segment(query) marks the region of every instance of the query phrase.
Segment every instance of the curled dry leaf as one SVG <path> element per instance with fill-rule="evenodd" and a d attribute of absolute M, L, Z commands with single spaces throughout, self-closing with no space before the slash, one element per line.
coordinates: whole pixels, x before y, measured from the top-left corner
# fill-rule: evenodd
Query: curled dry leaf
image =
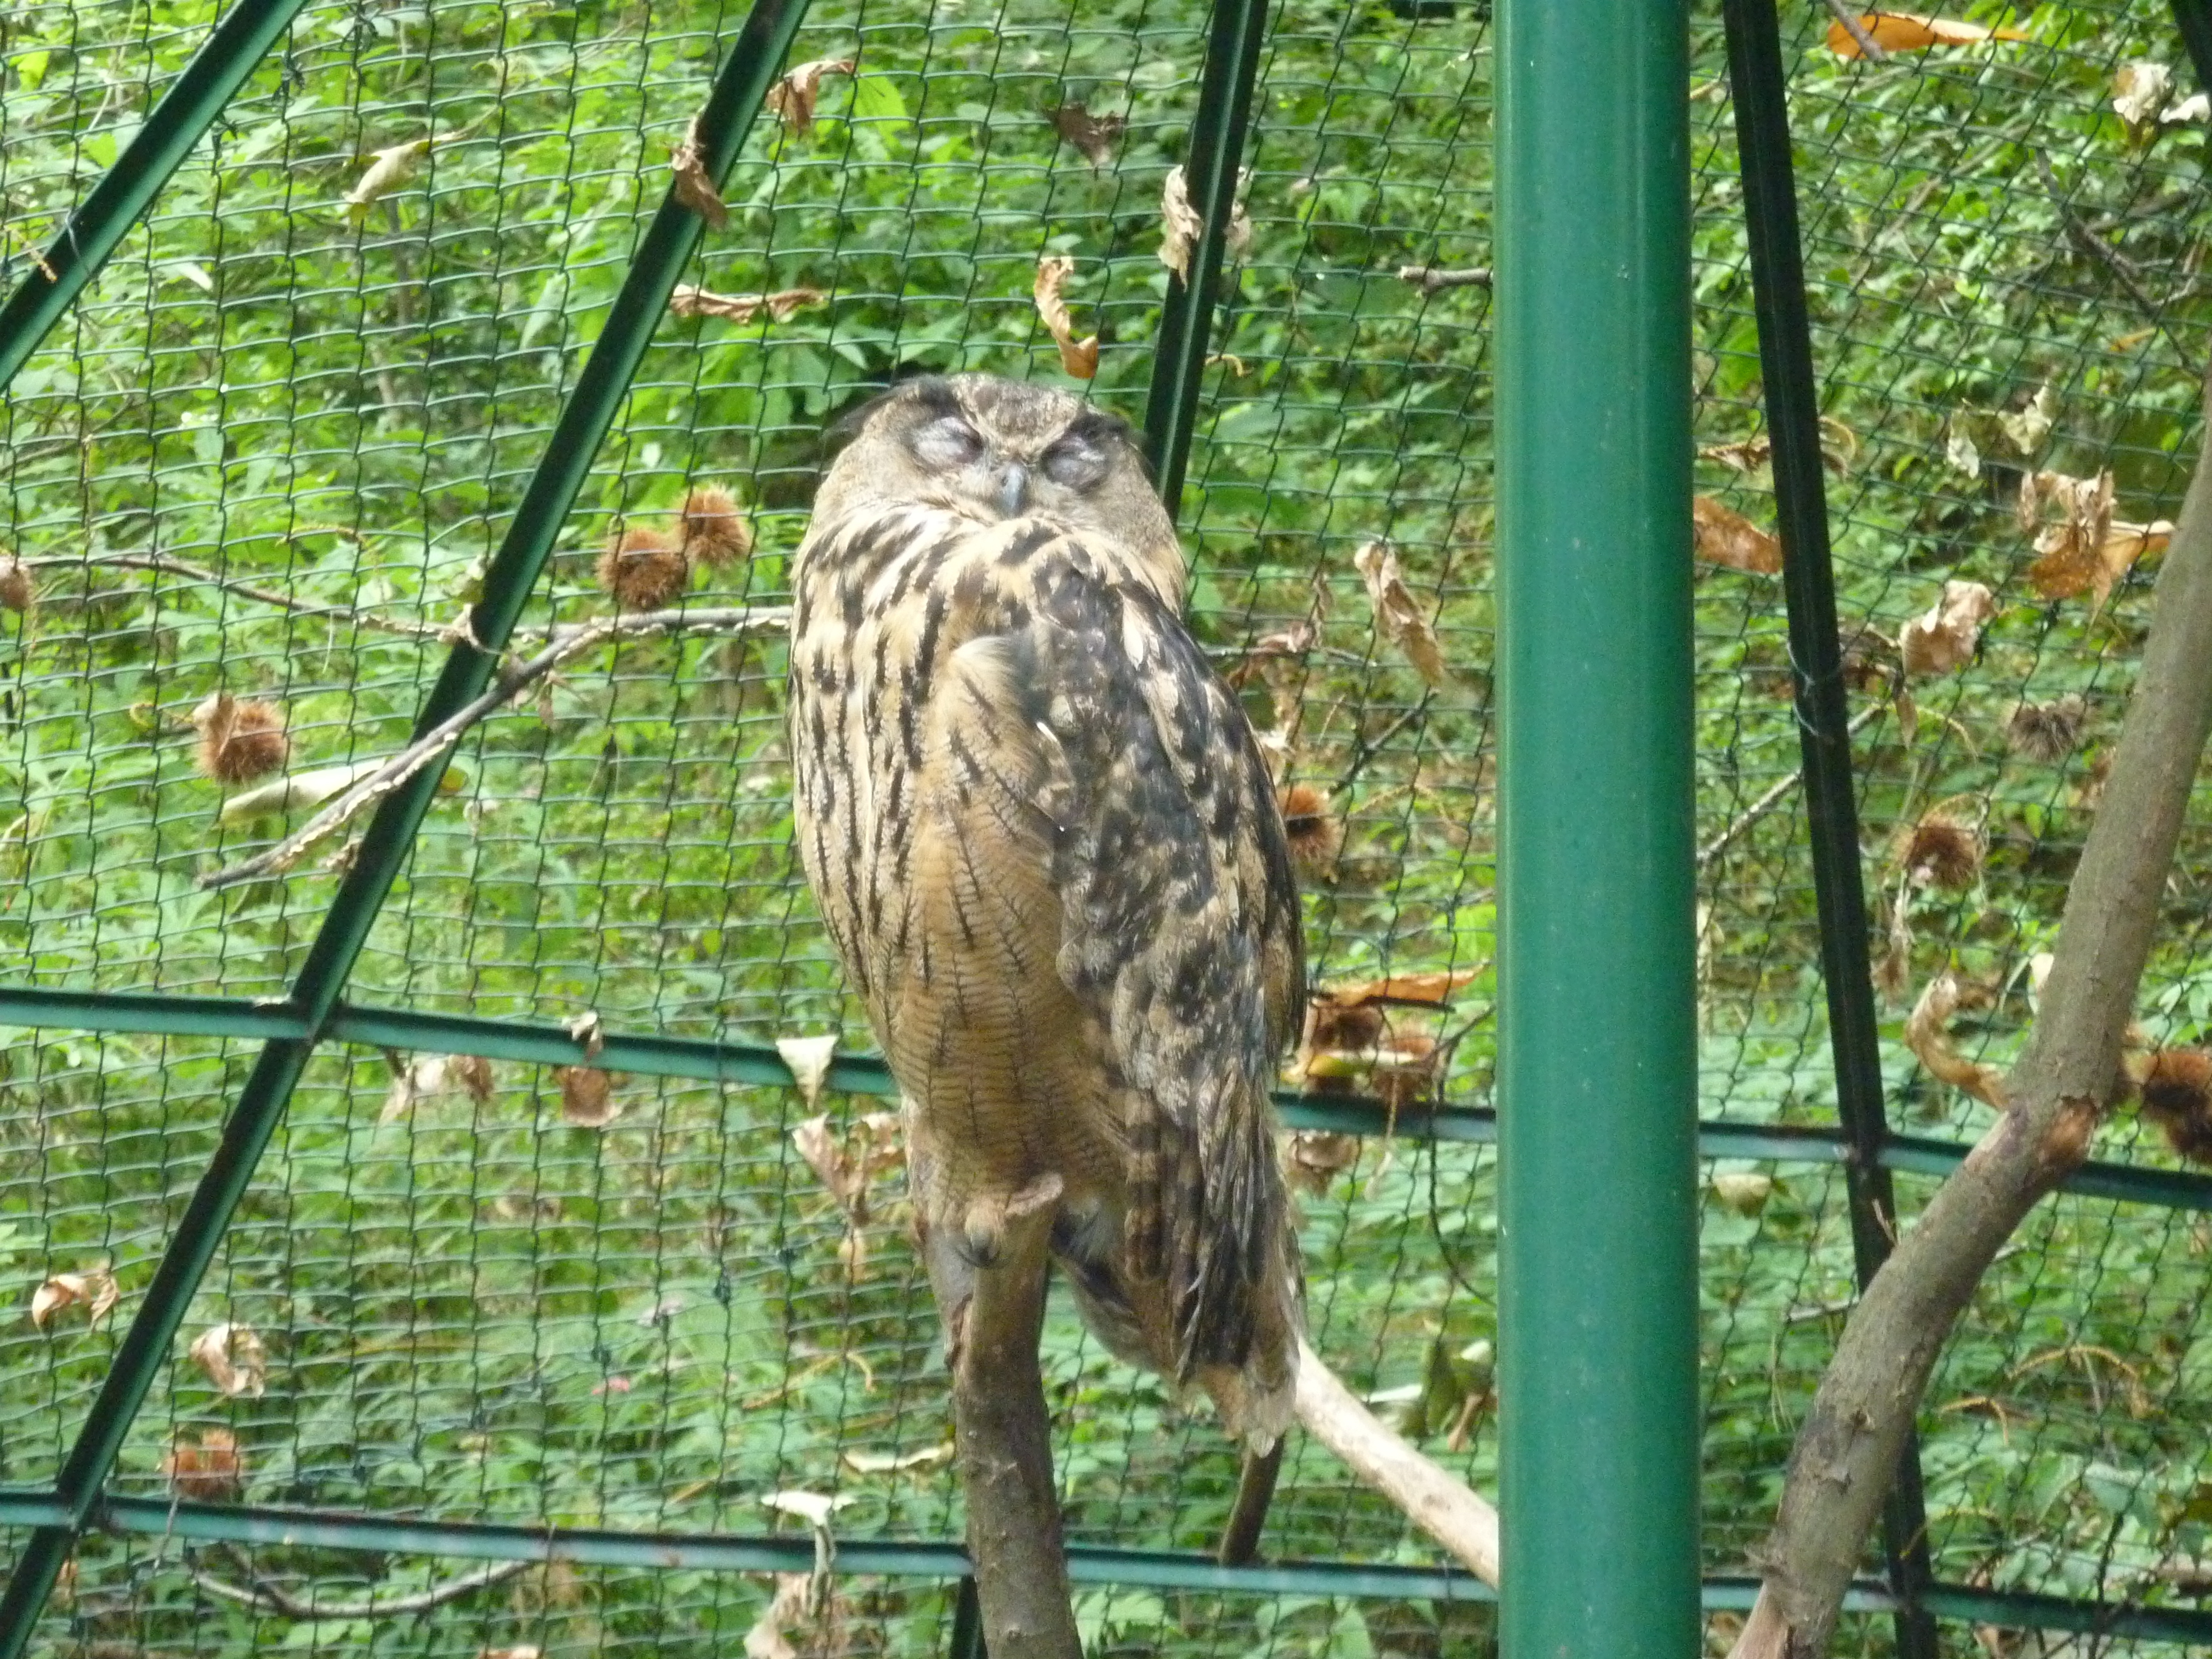
<path fill-rule="evenodd" d="M 290 750 L 282 710 L 264 701 L 236 698 L 228 692 L 215 692 L 193 709 L 191 720 L 199 738 L 195 757 L 201 775 L 221 783 L 248 783 L 283 769 Z"/>
<path fill-rule="evenodd" d="M 826 1529 L 836 1511 L 859 1500 L 851 1493 L 831 1496 L 800 1490 L 781 1490 L 764 1494 L 760 1500 L 766 1508 L 804 1520 L 811 1528 Z"/>
<path fill-rule="evenodd" d="M 1434 1011 L 1447 1006 L 1452 993 L 1480 976 L 1480 969 L 1396 975 L 1367 981 L 1316 988 L 1310 993 L 1299 1052 L 1288 1074 L 1291 1080 L 1318 1091 L 1345 1088 L 1364 1075 L 1376 1094 L 1396 1108 L 1423 1099 L 1433 1085 L 1440 1050 L 1419 1017 L 1392 1018 L 1392 1008 Z"/>
<path fill-rule="evenodd" d="M 1921 50 L 1939 46 L 1970 45 L 1990 40 L 2020 42 L 2032 38 L 2019 29 L 1907 12 L 1875 11 L 1861 14 L 1858 21 L 1866 34 L 1887 52 Z M 1841 58 L 1852 59 L 1863 56 L 1860 43 L 1839 20 L 1830 23 L 1826 40 L 1830 50 Z"/>
<path fill-rule="evenodd" d="M 2124 126 L 2131 141 L 2139 142 L 2157 128 L 2158 118 L 2171 98 L 2173 80 L 2168 65 L 2152 60 L 2136 60 L 2122 65 L 2114 76 L 2112 106 Z"/>
<path fill-rule="evenodd" d="M 1285 1176 L 1293 1186 L 1317 1196 L 1324 1195 L 1335 1177 L 1355 1164 L 1360 1150 L 1358 1136 L 1329 1132 L 1302 1131 L 1290 1134 L 1284 1146 L 1283 1162 Z"/>
<path fill-rule="evenodd" d="M 856 59 L 817 59 L 795 67 L 773 86 L 767 94 L 767 104 L 794 134 L 803 135 L 810 130 L 814 119 L 823 77 L 830 73 L 851 75 L 856 70 Z"/>
<path fill-rule="evenodd" d="M 356 226 L 363 222 L 373 203 L 404 185 L 414 175 L 423 155 L 431 149 L 433 138 L 424 137 L 373 151 L 371 163 L 343 199 L 349 218 Z"/>
<path fill-rule="evenodd" d="M 1692 501 L 1695 552 L 1698 557 L 1717 565 L 1754 574 L 1776 574 L 1783 569 L 1783 554 L 1778 539 L 1740 514 L 1709 497 L 1698 495 Z"/>
<path fill-rule="evenodd" d="M 1063 370 L 1073 377 L 1087 380 L 1096 377 L 1099 359 L 1099 337 L 1095 334 L 1078 341 L 1063 290 L 1074 269 L 1073 258 L 1054 254 L 1039 261 L 1032 289 L 1037 313 L 1058 349 Z"/>
<path fill-rule="evenodd" d="M 1928 983 L 1906 1021 L 1905 1036 L 1907 1046 L 1931 1075 L 2000 1110 L 2005 1109 L 2002 1071 L 1996 1066 L 1966 1060 L 1952 1046 L 1948 1023 L 1967 997 L 1954 975 L 1946 971 Z"/>
<path fill-rule="evenodd" d="M 2023 477 L 2015 507 L 2023 532 L 2035 532 L 2038 557 L 2028 571 L 2029 581 L 2041 597 L 2054 600 L 2092 594 L 2092 617 L 2100 612 L 2112 588 L 2142 556 L 2165 550 L 2174 527 L 2167 521 L 2136 524 L 2114 519 L 2114 479 L 2109 471 L 2088 479 L 2044 470 Z"/>
<path fill-rule="evenodd" d="M 220 1393 L 227 1397 L 261 1397 L 265 1391 L 268 1356 L 261 1337 L 250 1325 L 227 1322 L 211 1326 L 191 1344 L 188 1352 Z"/>
<path fill-rule="evenodd" d="M 672 292 L 669 309 L 678 317 L 709 317 L 744 325 L 752 323 L 764 313 L 774 322 L 786 321 L 800 309 L 825 303 L 828 296 L 822 289 L 802 286 L 771 293 L 737 295 L 721 295 L 692 285 L 680 285 Z"/>
<path fill-rule="evenodd" d="M 838 1042 L 836 1035 L 808 1037 L 779 1037 L 775 1043 L 778 1053 L 789 1068 L 803 1098 L 810 1109 L 817 1104 L 826 1082 Z"/>
<path fill-rule="evenodd" d="M 869 1186 L 874 1176 L 898 1167 L 903 1158 L 897 1113 L 883 1112 L 864 1115 L 841 1139 L 833 1132 L 828 1115 L 818 1115 L 795 1126 L 791 1133 L 793 1145 L 852 1223 L 857 1226 L 867 1221 Z"/>
<path fill-rule="evenodd" d="M 218 1427 L 202 1431 L 194 1444 L 180 1431 L 160 1462 L 160 1471 L 178 1498 L 216 1503 L 236 1497 L 243 1486 L 246 1462 L 235 1437 L 228 1430 Z"/>
<path fill-rule="evenodd" d="M 1047 112 L 1048 118 L 1061 139 L 1076 148 L 1095 168 L 1103 168 L 1112 160 L 1114 150 L 1127 127 L 1126 118 L 1117 115 L 1094 115 L 1080 102 L 1072 101 Z"/>
<path fill-rule="evenodd" d="M 447 1055 L 418 1055 L 404 1061 L 392 1055 L 393 1077 L 376 1121 L 380 1127 L 410 1117 L 416 1105 L 440 1092 L 447 1085 L 451 1061 Z"/>
<path fill-rule="evenodd" d="M 1401 650 L 1424 680 L 1432 687 L 1448 687 L 1452 680 L 1431 624 L 1405 583 L 1395 550 L 1388 541 L 1377 538 L 1364 544 L 1353 555 L 1353 562 L 1363 579 L 1379 629 Z"/>
<path fill-rule="evenodd" d="M 104 1266 L 80 1272 L 58 1273 L 46 1279 L 33 1293 L 29 1313 L 34 1328 L 43 1328 L 48 1318 L 64 1310 L 82 1306 L 88 1310 L 88 1324 L 96 1326 L 115 1305 L 119 1297 L 119 1288 L 111 1269 Z"/>
<path fill-rule="evenodd" d="M 291 775 L 228 798 L 218 810 L 217 823 L 228 827 L 264 816 L 310 811 L 336 798 L 356 782 L 380 769 L 386 763 L 381 757 Z M 459 769 L 450 768 L 441 784 L 441 792 L 451 793 L 460 787 Z"/>
<path fill-rule="evenodd" d="M 586 1059 L 594 1058 L 604 1048 L 604 1021 L 597 1010 L 588 1009 L 570 1018 L 562 1024 L 567 1035 L 582 1046 Z"/>
<path fill-rule="evenodd" d="M 1766 465 L 1771 459 L 1771 438 L 1764 433 L 1739 441 L 1704 446 L 1698 450 L 1699 458 L 1717 462 L 1735 471 L 1747 473 L 1753 472 Z"/>
<path fill-rule="evenodd" d="M 674 178 L 672 189 L 678 203 L 700 216 L 714 230 L 726 228 L 728 210 L 708 170 L 707 155 L 702 136 L 701 118 L 695 116 L 688 127 L 684 139 L 672 154 L 671 167 Z"/>
<path fill-rule="evenodd" d="M 12 553 L 0 548 L 0 609 L 20 614 L 27 614 L 34 609 L 36 602 L 35 586 L 29 568 Z"/>
<path fill-rule="evenodd" d="M 2007 440 L 2024 457 L 2031 457 L 2039 449 L 2055 423 L 2055 396 L 2049 384 L 2040 386 L 2028 403 L 2018 410 L 1998 415 L 1997 422 Z"/>
<path fill-rule="evenodd" d="M 1899 634 L 1899 647 L 1907 675 L 1928 675 L 1954 672 L 1971 661 L 1978 644 L 1982 627 L 1996 612 L 1995 594 L 1984 585 L 1972 581 L 1954 580 L 1945 582 L 1941 599 L 1925 613 L 1906 623 Z"/>
<path fill-rule="evenodd" d="M 495 1081 L 492 1063 L 483 1055 L 450 1056 L 447 1069 L 447 1079 L 460 1085 L 471 1097 L 479 1104 L 488 1103 L 495 1093 Z"/>
<path fill-rule="evenodd" d="M 1710 1186 L 1717 1202 L 1737 1214 L 1753 1217 L 1762 1212 L 1775 1189 L 1775 1180 L 1771 1175 L 1760 1172 L 1719 1172 L 1712 1176 Z"/>
<path fill-rule="evenodd" d="M 619 1118 L 623 1108 L 613 1097 L 611 1076 L 605 1071 L 588 1066 L 565 1066 L 556 1070 L 561 1092 L 562 1121 L 572 1126 L 594 1128 L 605 1127 Z"/>
<path fill-rule="evenodd" d="M 1159 253 L 1160 261 L 1188 284 L 1191 258 L 1203 233 L 1204 222 L 1191 200 L 1185 170 L 1179 166 L 1169 170 L 1164 186 L 1162 206 L 1163 240 Z M 1241 256 L 1250 245 L 1252 225 L 1241 201 L 1232 201 L 1225 236 L 1225 254 L 1232 259 Z M 1240 171 L 1237 188 L 1240 193 L 1249 170 Z"/>
<path fill-rule="evenodd" d="M 770 1602 L 746 1634 L 743 1648 L 747 1659 L 842 1659 L 852 1651 L 852 1639 L 847 1629 L 849 1607 L 824 1567 L 818 1564 L 814 1573 L 776 1573 Z"/>
<path fill-rule="evenodd" d="M 949 1442 L 901 1454 L 891 1454 L 846 1451 L 842 1461 L 855 1472 L 864 1474 L 885 1474 L 939 1467 L 951 1462 L 957 1449 Z"/>

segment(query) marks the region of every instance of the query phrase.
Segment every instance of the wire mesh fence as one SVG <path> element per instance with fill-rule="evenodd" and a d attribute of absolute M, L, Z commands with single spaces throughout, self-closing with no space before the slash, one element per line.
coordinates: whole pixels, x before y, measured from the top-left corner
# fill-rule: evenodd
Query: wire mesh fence
<path fill-rule="evenodd" d="M 1063 378 L 1033 295 L 1042 259 L 1073 260 L 1076 332 L 1098 338 L 1092 396 L 1133 416 L 1163 366 L 1163 192 L 1196 126 L 1218 118 L 1196 0 L 820 0 L 766 73 L 781 76 L 600 443 L 565 454 L 563 404 L 595 396 L 590 359 L 746 12 L 720 2 L 532 8 L 306 3 L 0 404 L 0 1521 L 54 1526 L 94 1400 L 127 1344 L 227 1115 L 245 1095 L 283 1109 L 121 1445 L 102 1510 L 37 1616 L 34 1651 L 240 1652 L 282 1643 L 514 1656 L 727 1651 L 815 1558 L 812 1499 L 842 1563 L 829 1606 L 781 1614 L 801 1652 L 954 1646 L 960 1531 L 936 1327 L 857 1010 L 838 984 L 791 854 L 779 636 L 825 428 L 896 374 L 953 368 Z M 1928 1066 L 1907 1015 L 1947 971 L 1952 1073 L 2015 1053 L 2148 615 L 2149 576 L 2196 445 L 2207 119 L 2170 17 L 2148 1 L 2012 11 L 1979 4 L 1876 59 L 1823 6 L 1781 9 L 1891 1126 L 1908 1221 L 1989 1109 Z M 1200 641 L 1237 685 L 1286 787 L 1296 785 L 1310 951 L 1324 1009 L 1287 1087 L 1316 1346 L 1438 1459 L 1494 1491 L 1489 32 L 1486 7 L 1286 0 L 1261 36 L 1182 505 Z M 1820 967 L 1739 155 L 1720 20 L 1695 18 L 1706 1543 L 1717 1638 L 1778 1492 L 1782 1463 L 1856 1284 Z M 2208 1193 L 2152 1129 L 2123 1115 L 2100 1134 L 2094 1169 L 2037 1215 L 1976 1303 L 1922 1419 L 1926 1546 L 1945 1652 L 2063 1650 L 2063 1632 L 2128 1615 L 2100 1652 L 2163 1651 L 2211 1635 L 2204 1463 Z M 1312 1447 L 1295 1449 L 1270 1522 L 1278 1577 L 1200 1570 L 1236 1480 L 1211 1422 L 1109 1358 L 1057 1309 L 1046 1338 L 1085 1637 L 1097 1651 L 1483 1651 L 1491 1614 L 1402 1519 Z M 27 3 L 0 17 L 0 271 L 23 285 L 67 216 L 173 87 L 215 14 L 196 4 Z M 520 604 L 514 659 L 639 611 L 679 613 L 650 632 L 596 640 L 470 725 L 393 883 L 350 898 L 385 849 L 367 811 L 257 874 L 252 861 L 406 744 L 531 495 L 566 467 L 575 483 Z M 2145 1043 L 2200 1041 L 2212 983 L 2198 963 L 2211 858 L 2201 812 L 2140 1007 Z M 728 490 L 743 556 L 702 562 L 649 605 L 609 593 L 603 554 L 624 536 L 674 538 L 694 490 Z M 818 1101 L 769 1044 L 834 1033 L 851 1057 Z M 1880 1551 L 1846 1629 L 1856 1651 L 1892 1650 Z M 463 1583 L 554 1526 L 573 1559 Z M 268 1054 L 318 1036 L 295 1087 Z"/>

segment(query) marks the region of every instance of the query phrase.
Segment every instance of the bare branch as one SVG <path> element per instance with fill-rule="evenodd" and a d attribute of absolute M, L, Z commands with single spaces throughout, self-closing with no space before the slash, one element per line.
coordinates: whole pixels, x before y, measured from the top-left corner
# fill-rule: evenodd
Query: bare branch
<path fill-rule="evenodd" d="M 1697 854 L 1697 866 L 1701 872 L 1721 854 L 1725 849 L 1802 782 L 1802 769 L 1791 771 L 1781 778 Z M 1847 732 L 1855 735 L 1881 714 L 1889 705 L 1878 702 L 1863 709 L 1848 722 Z"/>
<path fill-rule="evenodd" d="M 1376 1419 L 1303 1340 L 1300 1346 L 1296 1402 L 1297 1420 L 1340 1458 L 1364 1481 L 1389 1498 L 1417 1525 L 1486 1583 L 1495 1588 L 1500 1583 L 1498 1516 L 1494 1508 Z"/>
<path fill-rule="evenodd" d="M 1876 63 L 1887 62 L 1891 55 L 1868 31 L 1861 15 L 1844 0 L 1826 0 L 1828 9 L 1837 21 L 1851 38 L 1867 60 Z"/>
<path fill-rule="evenodd" d="M 143 570 L 176 575 L 298 614 L 354 623 L 371 630 L 407 637 L 437 641 L 445 632 L 436 625 L 401 621 L 349 606 L 325 605 L 298 599 L 289 594 L 216 573 L 163 553 L 155 551 L 51 555 L 24 558 L 21 562 L 28 568 L 79 568 L 98 566 Z"/>
<path fill-rule="evenodd" d="M 781 630 L 789 625 L 787 607 L 754 607 L 729 610 L 659 611 L 553 627 L 547 644 L 530 659 L 506 667 L 484 692 L 349 787 L 301 828 L 252 860 L 198 877 L 196 885 L 210 890 L 289 871 L 307 848 L 325 839 L 423 769 L 442 759 L 467 731 L 563 664 L 602 644 L 671 632 L 744 634 Z"/>
<path fill-rule="evenodd" d="M 1421 289 L 1424 294 L 1431 295 L 1444 289 L 1459 287 L 1477 286 L 1487 289 L 1492 286 L 1492 274 L 1490 269 L 1482 267 L 1453 270 L 1410 264 L 1400 268 L 1396 273 L 1399 279 Z"/>
<path fill-rule="evenodd" d="M 263 1613 L 298 1620 L 392 1618 L 426 1612 L 514 1578 L 538 1563 L 528 1559 L 497 1564 L 463 1576 L 420 1593 L 398 1597 L 377 1597 L 350 1602 L 325 1601 L 313 1595 L 302 1599 L 264 1579 L 256 1577 L 250 1589 L 200 1571 L 192 1572 L 193 1581 L 204 1593 Z"/>
<path fill-rule="evenodd" d="M 1733 1649 L 1734 1659 L 1816 1659 L 1826 1650 L 1842 1600 L 1889 1486 L 1931 1370 L 1948 1334 L 2005 1242 L 2037 1201 L 2082 1160 L 2100 1115 L 2119 1090 L 2121 1044 L 2148 957 L 2196 773 L 2212 726 L 2212 466 L 2201 453 L 2156 588 L 2155 611 L 2104 798 L 2070 885 L 2054 955 L 2029 1044 L 2001 1090 L 2007 1108 L 1934 1198 L 1873 1280 L 1850 1319 L 1795 1444 L 1775 1530 L 1761 1554 L 1764 1580 L 1755 1609 Z"/>
<path fill-rule="evenodd" d="M 2097 235 L 2076 214 L 2063 192 L 2046 152 L 2036 151 L 2038 167 L 2049 198 L 2075 246 L 2108 270 L 2148 320 L 2165 332 L 2162 309 L 2143 288 L 2140 274 L 2126 258 Z"/>

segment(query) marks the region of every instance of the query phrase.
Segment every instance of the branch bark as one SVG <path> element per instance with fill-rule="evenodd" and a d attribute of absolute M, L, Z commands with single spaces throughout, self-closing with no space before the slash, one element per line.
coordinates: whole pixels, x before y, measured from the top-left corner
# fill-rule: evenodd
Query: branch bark
<path fill-rule="evenodd" d="M 2104 796 L 2069 890 L 2036 1026 L 2002 1092 L 2008 1106 L 1933 1200 L 1870 1285 L 1850 1320 L 1795 1444 L 1776 1526 L 1759 1559 L 1765 1582 L 1731 1659 L 1816 1659 L 1826 1650 L 1844 1594 L 1891 1481 L 1935 1358 L 1994 1257 L 2034 1204 L 2085 1157 L 2092 1132 L 2119 1087 L 2121 1043 L 2148 952 L 2194 778 L 2212 725 L 2212 468 L 2201 453 L 2155 590 L 2155 608 L 2142 667 Z"/>
<path fill-rule="evenodd" d="M 195 1571 L 191 1576 L 203 1592 L 259 1613 L 298 1620 L 368 1620 L 421 1613 L 510 1580 L 539 1563 L 520 1560 L 491 1565 L 416 1594 L 392 1597 L 372 1596 L 360 1601 L 325 1601 L 313 1595 L 301 1598 L 255 1575 L 249 1589 L 206 1573 Z"/>

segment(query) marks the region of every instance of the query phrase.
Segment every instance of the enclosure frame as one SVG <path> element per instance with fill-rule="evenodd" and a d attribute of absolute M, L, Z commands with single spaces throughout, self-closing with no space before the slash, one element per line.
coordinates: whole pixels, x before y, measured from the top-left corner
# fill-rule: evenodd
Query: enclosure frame
<path fill-rule="evenodd" d="M 552 1024 L 356 1006 L 343 1000 L 346 980 L 430 800 L 436 777 L 423 773 L 385 801 L 289 995 L 276 1002 L 0 987 L 0 1024 L 92 1032 L 194 1035 L 262 1042 L 262 1051 L 52 1492 L 0 1496 L 0 1526 L 29 1531 L 0 1603 L 0 1659 L 22 1653 L 76 1538 L 87 1531 L 472 1559 L 732 1571 L 804 1571 L 813 1560 L 808 1540 L 739 1534 L 547 1529 L 484 1522 L 433 1522 L 110 1496 L 104 1489 L 118 1453 L 307 1060 L 319 1043 L 350 1042 L 555 1065 L 592 1063 L 641 1075 L 789 1087 L 791 1071 L 772 1047 L 608 1031 L 599 1047 Z M 1887 1257 L 1893 1174 L 1945 1175 L 1966 1154 L 1963 1144 L 1895 1132 L 1886 1121 L 1868 969 L 1868 925 L 1828 545 L 1828 524 L 1775 0 L 1723 0 L 1781 538 L 1840 1124 L 1832 1129 L 1699 1124 L 1700 1154 L 1842 1165 L 1862 1285 Z M 540 459 L 416 730 L 428 732 L 486 685 L 701 231 L 672 185 Z M 304 0 L 240 0 L 0 309 L 0 391 L 64 314 L 301 8 Z M 1215 0 L 1192 144 L 1193 200 L 1205 225 L 1188 283 L 1172 281 L 1145 428 L 1170 508 L 1179 502 L 1267 15 L 1265 0 Z M 1894 1613 L 1905 1659 L 1932 1656 L 1938 1619 L 2176 1642 L 2212 1643 L 2212 1612 L 2103 1603 L 1936 1582 L 1929 1569 L 1917 1455 L 1909 1450 L 1885 1521 L 1887 1581 L 1856 1584 L 1845 1607 Z M 1457 1571 L 1322 1562 L 1224 1567 L 1197 1555 L 1079 1546 L 1069 1552 L 1076 1583 L 1450 1601 L 1490 1599 L 1488 1588 Z M 698 137 L 719 179 L 757 117 L 805 11 L 805 0 L 754 0 L 701 118 Z M 2212 1176 L 2091 1161 L 2060 1183 L 2066 1192 L 2212 1214 Z M 839 1553 L 848 1572 L 947 1581 L 965 1579 L 969 1564 L 957 1546 L 850 1542 Z M 1385 1127 L 1382 1103 L 1283 1094 L 1278 1103 L 1288 1126 L 1373 1135 Z M 1399 1136 L 1490 1143 L 1498 1124 L 1489 1110 L 1455 1106 L 1394 1125 Z M 2212 88 L 2212 3 L 2171 0 L 2176 25 L 2202 82 Z M 829 1087 L 883 1097 L 896 1092 L 879 1060 L 839 1056 Z M 1706 1576 L 1700 1601 L 1707 1610 L 1749 1608 L 1758 1585 L 1743 1576 Z"/>

